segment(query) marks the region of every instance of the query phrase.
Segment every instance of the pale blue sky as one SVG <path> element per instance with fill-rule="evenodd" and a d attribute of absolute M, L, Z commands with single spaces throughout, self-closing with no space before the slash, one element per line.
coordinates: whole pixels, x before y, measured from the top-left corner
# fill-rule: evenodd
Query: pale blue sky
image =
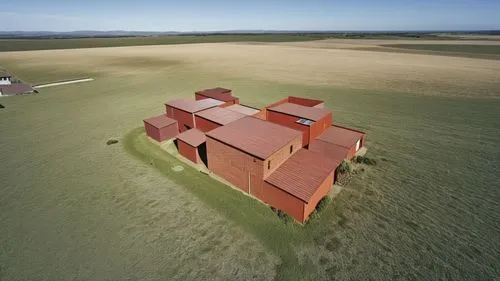
<path fill-rule="evenodd" d="M 323 0 L 254 0 L 250 1 L 192 0 L 163 1 L 159 0 L 130 1 L 126 0 L 78 0 L 16 0 L 3 2 L 0 6 L 0 30 L 5 31 L 21 30 L 26 31 L 116 30 L 143 31 L 202 31 L 264 29 L 271 30 L 457 30 L 500 29 L 500 0 L 382 0 L 378 1 L 360 0 L 347 1 Z"/>

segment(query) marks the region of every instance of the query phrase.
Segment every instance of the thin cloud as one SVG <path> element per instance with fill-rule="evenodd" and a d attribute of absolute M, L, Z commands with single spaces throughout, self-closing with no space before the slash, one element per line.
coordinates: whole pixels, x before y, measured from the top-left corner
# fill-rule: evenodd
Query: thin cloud
<path fill-rule="evenodd" d="M 44 19 L 67 20 L 65 21 L 78 21 L 85 20 L 85 18 L 69 16 L 50 14 L 44 14 L 30 13 L 10 12 L 1 12 L 0 10 L 0 16 L 21 17 L 25 18 L 28 17 L 34 17 Z"/>

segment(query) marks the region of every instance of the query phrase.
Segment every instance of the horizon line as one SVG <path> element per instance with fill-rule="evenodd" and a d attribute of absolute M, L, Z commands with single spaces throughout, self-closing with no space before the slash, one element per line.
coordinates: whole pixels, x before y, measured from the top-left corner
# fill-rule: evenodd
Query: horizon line
<path fill-rule="evenodd" d="M 110 29 L 100 30 L 88 29 L 90 30 L 80 29 L 63 31 L 43 30 L 0 30 L 0 33 L 39 33 L 43 32 L 52 33 L 64 33 L 87 32 L 140 32 L 163 33 L 203 33 L 226 32 L 471 32 L 494 31 L 500 31 L 500 28 L 489 28 L 485 29 L 365 29 L 336 30 L 334 29 L 236 29 L 214 30 L 192 30 L 188 31 L 166 30 L 162 31 L 156 30 L 132 30 Z"/>

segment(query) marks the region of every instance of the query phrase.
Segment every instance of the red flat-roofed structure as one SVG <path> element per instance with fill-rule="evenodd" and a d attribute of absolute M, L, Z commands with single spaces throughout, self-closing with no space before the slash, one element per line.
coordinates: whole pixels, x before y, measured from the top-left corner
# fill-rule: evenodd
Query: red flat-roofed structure
<path fill-rule="evenodd" d="M 197 129 L 191 129 L 178 135 L 176 139 L 177 141 L 177 147 L 181 155 L 193 162 L 198 164 L 202 162 L 206 157 L 206 151 L 205 146 L 206 138 L 205 134 L 201 131 Z"/>
<path fill-rule="evenodd" d="M 286 114 L 300 118 L 308 119 L 314 121 L 318 121 L 332 113 L 326 109 L 310 107 L 302 105 L 291 103 L 285 103 L 280 105 L 268 108 L 268 112 L 269 111 L 277 112 Z"/>
<path fill-rule="evenodd" d="M 317 138 L 318 140 L 342 147 L 348 150 L 346 158 L 350 160 L 354 157 L 356 153 L 364 144 L 365 133 L 360 131 L 340 126 L 333 125 L 326 130 Z"/>
<path fill-rule="evenodd" d="M 295 130 L 266 121 L 251 117 L 245 117 L 222 127 L 216 129 L 207 133 L 208 137 L 218 140 L 261 159 L 266 159 L 282 147 L 301 134 L 299 131 Z"/>
<path fill-rule="evenodd" d="M 323 133 L 326 128 L 330 127 L 332 120 L 332 113 L 325 109 L 312 107 L 291 103 L 284 103 L 273 107 L 267 108 L 267 115 L 266 120 L 301 131 L 303 134 L 303 147 L 305 147 L 322 133 Z"/>
<path fill-rule="evenodd" d="M 236 104 L 239 104 L 239 98 L 232 96 L 232 91 L 229 89 L 219 87 L 215 87 L 217 88 L 207 89 L 195 92 L 195 98 L 196 100 L 200 100 L 210 98 L 225 102 L 222 106 L 224 107 Z"/>
<path fill-rule="evenodd" d="M 207 133 L 207 147 L 208 169 L 231 183 L 245 192 L 251 194 L 264 201 L 263 179 L 270 174 L 292 155 L 300 149 L 301 145 L 301 133 L 292 129 L 265 121 L 252 117 L 245 117 L 229 124 L 218 128 Z"/>
<path fill-rule="evenodd" d="M 225 108 L 217 107 L 212 108 L 195 113 L 196 128 L 204 132 L 207 132 L 224 125 L 228 124 L 244 117 L 247 115 Z"/>
<path fill-rule="evenodd" d="M 193 100 L 179 99 L 170 101 L 166 104 L 167 116 L 178 121 L 180 133 L 196 127 L 195 118 L 194 113 L 211 108 L 220 106 L 224 104 L 224 102 L 209 98 L 201 100 Z"/>
<path fill-rule="evenodd" d="M 264 192 L 265 201 L 273 206 L 286 212 L 302 223 L 306 220 L 317 204 L 328 192 L 333 184 L 334 172 L 339 163 L 318 153 L 305 149 L 301 149 L 286 161 L 265 179 Z"/>
<path fill-rule="evenodd" d="M 146 134 L 153 139 L 159 142 L 163 142 L 164 141 L 172 138 L 176 136 L 179 132 L 178 125 L 177 121 L 172 119 L 168 117 L 164 114 L 157 116 L 146 119 L 143 120 L 145 128 Z"/>

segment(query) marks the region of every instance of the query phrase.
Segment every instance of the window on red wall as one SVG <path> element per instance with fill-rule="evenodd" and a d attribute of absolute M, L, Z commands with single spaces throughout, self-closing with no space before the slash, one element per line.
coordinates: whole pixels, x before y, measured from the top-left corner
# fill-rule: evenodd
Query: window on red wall
<path fill-rule="evenodd" d="M 291 145 L 290 148 L 290 155 L 293 151 L 293 145 Z"/>
<path fill-rule="evenodd" d="M 269 170 L 271 165 L 271 161 L 269 159 L 268 164 L 268 170 Z"/>

